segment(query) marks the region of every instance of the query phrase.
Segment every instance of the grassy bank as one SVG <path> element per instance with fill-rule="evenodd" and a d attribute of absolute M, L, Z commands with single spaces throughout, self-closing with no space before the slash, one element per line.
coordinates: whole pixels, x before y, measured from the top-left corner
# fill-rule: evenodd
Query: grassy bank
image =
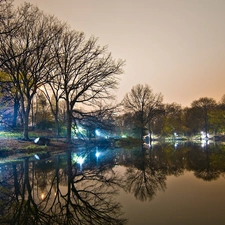
<path fill-rule="evenodd" d="M 5 159 L 14 155 L 15 157 L 22 156 L 27 156 L 32 155 L 36 153 L 46 153 L 63 152 L 67 150 L 68 148 L 72 148 L 75 146 L 71 144 L 67 144 L 64 139 L 62 139 L 58 140 L 54 138 L 50 138 L 50 144 L 48 145 L 39 145 L 35 144 L 33 140 L 37 137 L 44 136 L 49 137 L 50 135 L 45 133 L 45 134 L 37 132 L 32 132 L 31 136 L 30 134 L 31 139 L 28 141 L 23 140 L 22 137 L 21 133 L 15 132 L 2 132 L 4 131 L 0 132 L 0 160 Z"/>

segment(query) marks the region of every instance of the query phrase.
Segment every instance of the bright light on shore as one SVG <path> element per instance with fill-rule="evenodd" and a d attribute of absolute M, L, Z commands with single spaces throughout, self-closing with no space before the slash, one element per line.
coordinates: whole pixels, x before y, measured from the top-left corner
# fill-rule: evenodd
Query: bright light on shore
<path fill-rule="evenodd" d="M 84 158 L 80 157 L 78 158 L 78 162 L 81 166 L 83 164 L 84 160 Z"/>
<path fill-rule="evenodd" d="M 82 157 L 83 156 L 77 156 L 79 155 L 75 154 L 73 156 L 73 161 L 81 165 L 84 163 L 86 156 Z"/>

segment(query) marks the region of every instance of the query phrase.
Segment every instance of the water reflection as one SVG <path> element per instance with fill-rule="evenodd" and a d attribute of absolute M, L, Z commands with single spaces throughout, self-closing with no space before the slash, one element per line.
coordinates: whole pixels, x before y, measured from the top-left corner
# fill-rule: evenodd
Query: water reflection
<path fill-rule="evenodd" d="M 174 146 L 174 143 L 165 144 L 150 146 L 136 146 L 129 149 L 86 147 L 73 152 L 69 151 L 65 154 L 58 155 L 44 160 L 35 160 L 35 158 L 25 158 L 17 162 L 1 164 L 0 169 L 0 224 L 124 224 L 128 222 L 123 216 L 122 206 L 117 200 L 116 195 L 122 190 L 133 195 L 139 201 L 152 201 L 160 191 L 166 191 L 167 187 L 167 178 L 172 175 L 178 177 L 189 171 L 193 171 L 196 178 L 207 182 L 216 180 L 225 175 L 225 146 L 212 144 L 202 147 L 201 144 L 185 143 L 179 143 Z M 120 173 L 119 167 L 124 169 Z"/>
<path fill-rule="evenodd" d="M 215 146 L 205 145 L 200 149 L 195 146 L 191 149 L 187 155 L 187 165 L 191 171 L 192 170 L 193 170 L 196 177 L 202 179 L 206 181 L 210 181 L 218 179 L 220 177 L 221 171 L 223 174 L 224 170 L 223 162 L 222 165 L 221 165 L 223 169 L 222 170 L 218 170 L 218 166 L 217 162 L 223 154 L 221 154 L 223 151 L 223 146 Z"/>
<path fill-rule="evenodd" d="M 66 157 L 60 156 L 39 162 L 29 161 L 29 158 L 25 158 L 22 162 L 15 164 L 7 164 L 1 167 L 2 178 L 1 185 L 1 203 L 0 214 L 1 212 L 0 224 L 123 224 L 127 221 L 122 218 L 121 205 L 113 199 L 115 194 L 116 196 L 119 187 L 123 188 L 123 184 L 118 176 L 112 170 L 111 165 L 107 165 L 90 169 L 86 168 L 80 172 L 77 163 L 72 164 L 72 154 L 68 150 Z"/>
<path fill-rule="evenodd" d="M 135 197 L 142 201 L 152 200 L 158 190 L 165 190 L 166 186 L 165 179 L 166 181 L 166 175 L 163 170 L 157 169 L 158 166 L 157 159 L 154 155 L 151 149 L 148 149 L 142 146 L 138 148 L 132 150 L 131 156 L 127 161 L 128 165 L 127 169 L 125 173 L 126 181 L 126 186 L 125 190 L 134 194 Z"/>

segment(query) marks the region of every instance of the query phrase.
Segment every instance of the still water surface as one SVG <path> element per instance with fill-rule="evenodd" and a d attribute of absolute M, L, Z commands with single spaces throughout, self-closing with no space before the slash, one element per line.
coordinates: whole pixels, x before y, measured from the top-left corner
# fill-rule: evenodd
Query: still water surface
<path fill-rule="evenodd" d="M 225 225 L 225 146 L 221 144 L 202 145 L 194 143 L 180 143 L 175 145 L 171 144 L 157 144 L 150 148 L 137 146 L 126 149 L 112 148 L 97 146 L 84 146 L 68 151 L 64 154 L 56 155 L 47 158 L 43 155 L 26 157 L 21 158 L 13 162 L 1 162 L 0 167 L 0 224 L 98 224 L 163 225 L 196 225 Z"/>

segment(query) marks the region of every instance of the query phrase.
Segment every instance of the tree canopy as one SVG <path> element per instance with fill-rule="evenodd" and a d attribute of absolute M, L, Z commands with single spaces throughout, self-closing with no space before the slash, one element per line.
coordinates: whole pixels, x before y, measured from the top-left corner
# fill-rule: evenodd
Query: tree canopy
<path fill-rule="evenodd" d="M 21 111 L 23 120 L 24 138 L 29 139 L 28 131 L 29 123 L 29 117 L 33 98 L 37 93 L 38 89 L 44 89 L 46 94 L 49 90 L 46 86 L 50 87 L 55 97 L 56 102 L 63 98 L 66 104 L 67 122 L 67 141 L 71 142 L 71 128 L 73 120 L 73 113 L 78 103 L 94 106 L 105 100 L 113 97 L 111 91 L 117 87 L 118 83 L 118 79 L 117 75 L 121 75 L 123 71 L 122 68 L 124 64 L 123 60 L 114 60 L 106 47 L 100 47 L 97 42 L 97 38 L 93 37 L 86 39 L 84 33 L 72 30 L 67 25 L 62 23 L 52 16 L 45 14 L 38 8 L 30 4 L 26 3 L 14 10 L 11 4 L 1 2 L 7 10 L 0 13 L 1 25 L 2 31 L 0 35 L 0 70 L 8 75 L 10 80 L 20 97 Z M 55 116 L 56 121 L 58 116 Z"/>

